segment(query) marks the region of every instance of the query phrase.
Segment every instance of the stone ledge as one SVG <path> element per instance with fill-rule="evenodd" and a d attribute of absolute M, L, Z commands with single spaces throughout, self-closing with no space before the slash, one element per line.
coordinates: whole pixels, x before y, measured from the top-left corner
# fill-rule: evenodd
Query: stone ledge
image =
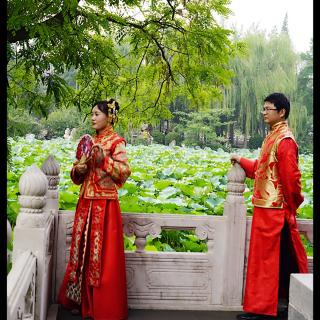
<path fill-rule="evenodd" d="M 290 279 L 289 304 L 288 316 L 288 320 L 313 320 L 313 274 L 307 273 L 309 274 L 291 274 Z"/>

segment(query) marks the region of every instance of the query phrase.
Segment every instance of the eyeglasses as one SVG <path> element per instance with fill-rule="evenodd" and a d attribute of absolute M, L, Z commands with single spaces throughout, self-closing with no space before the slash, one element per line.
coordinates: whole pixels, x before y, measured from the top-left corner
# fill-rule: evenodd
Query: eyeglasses
<path fill-rule="evenodd" d="M 278 110 L 275 108 L 263 108 L 261 112 L 261 113 L 268 112 L 274 110 Z"/>

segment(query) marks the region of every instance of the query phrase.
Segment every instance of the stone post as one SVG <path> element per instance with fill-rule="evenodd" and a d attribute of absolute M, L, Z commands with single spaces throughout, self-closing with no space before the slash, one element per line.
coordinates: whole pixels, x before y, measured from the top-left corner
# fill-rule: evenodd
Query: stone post
<path fill-rule="evenodd" d="M 223 304 L 227 306 L 242 306 L 242 301 L 244 270 L 245 247 L 246 227 L 246 208 L 243 193 L 245 189 L 244 181 L 246 176 L 244 171 L 239 164 L 235 163 L 227 175 L 228 180 L 227 189 L 228 193 L 224 207 L 224 215 L 227 219 L 226 234 L 226 245 L 225 260 L 224 277 Z"/>
<path fill-rule="evenodd" d="M 53 265 L 52 270 L 52 284 L 51 301 L 52 303 L 56 302 L 56 296 L 58 292 L 59 288 L 56 288 L 56 269 L 57 253 L 58 255 L 57 248 L 58 227 L 59 219 L 58 221 L 59 199 L 59 192 L 58 188 L 59 180 L 60 167 L 59 163 L 55 160 L 54 156 L 50 154 L 44 162 L 41 167 L 41 169 L 46 176 L 48 181 L 48 188 L 46 194 L 47 200 L 43 210 L 49 212 L 54 218 L 54 233 L 53 254 L 52 261 Z"/>
<path fill-rule="evenodd" d="M 52 256 L 53 230 L 53 217 L 45 211 L 43 209 L 46 203 L 46 195 L 48 187 L 48 182 L 44 173 L 35 165 L 31 165 L 24 173 L 21 177 L 19 183 L 19 187 L 20 195 L 18 199 L 21 206 L 16 222 L 16 226 L 14 232 L 13 255 L 13 266 L 19 255 L 29 250 L 36 256 L 37 262 L 36 291 L 35 320 L 45 320 L 47 315 L 48 302 L 51 290 Z"/>
<path fill-rule="evenodd" d="M 48 211 L 53 210 L 58 211 L 59 207 L 58 190 L 59 179 L 60 167 L 59 163 L 55 160 L 54 156 L 50 154 L 44 162 L 41 167 L 41 169 L 46 176 L 48 181 L 48 188 L 46 194 L 46 199 L 47 197 L 46 203 L 43 209 Z"/>

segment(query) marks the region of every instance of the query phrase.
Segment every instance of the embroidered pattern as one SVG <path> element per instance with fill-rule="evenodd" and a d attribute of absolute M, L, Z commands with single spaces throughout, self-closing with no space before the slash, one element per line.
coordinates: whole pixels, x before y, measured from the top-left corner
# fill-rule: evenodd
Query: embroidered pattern
<path fill-rule="evenodd" d="M 85 229 L 82 236 L 83 224 L 84 220 L 83 217 L 79 217 L 75 222 L 75 228 L 76 234 L 74 246 L 73 250 L 71 244 L 70 257 L 70 271 L 69 280 L 67 284 L 66 292 L 66 296 L 70 299 L 74 301 L 78 304 L 82 303 L 81 302 L 81 289 L 83 273 L 83 269 L 84 265 L 88 239 L 88 233 L 90 222 L 91 211 L 92 205 L 92 201 L 90 201 L 90 205 L 87 213 L 87 217 L 85 225 Z M 79 251 L 80 246 L 83 249 L 80 256 Z M 87 212 L 82 210 L 81 210 L 80 213 Z M 81 238 L 83 239 L 83 243 L 81 243 Z"/>
<path fill-rule="evenodd" d="M 93 137 L 94 144 L 98 144 L 102 147 L 105 158 L 103 163 L 97 167 L 88 161 L 89 170 L 85 176 L 80 191 L 80 196 L 76 211 L 73 230 L 68 271 L 69 272 L 66 293 L 67 297 L 79 304 L 81 303 L 81 290 L 83 275 L 83 271 L 86 255 L 86 251 L 89 250 L 88 257 L 88 283 L 93 286 L 99 286 L 101 275 L 101 255 L 103 239 L 104 222 L 107 203 L 108 199 L 118 199 L 117 188 L 123 185 L 131 173 L 125 150 L 125 140 L 111 130 L 99 135 Z M 79 184 L 80 180 L 76 177 L 74 167 L 71 171 L 71 177 L 74 182 Z"/>
<path fill-rule="evenodd" d="M 109 199 L 118 199 L 117 189 L 123 185 L 131 173 L 125 149 L 125 140 L 113 131 L 109 131 L 107 135 L 99 135 L 93 137 L 94 145 L 98 145 L 102 148 L 105 157 L 102 166 L 94 166 L 94 161 L 88 162 L 89 170 L 85 177 L 80 190 L 80 196 L 89 199 L 98 199 L 102 198 Z M 71 174 L 73 181 L 78 182 L 79 180 L 75 175 L 74 169 Z"/>
<path fill-rule="evenodd" d="M 266 137 L 262 145 L 257 168 L 255 175 L 254 190 L 252 201 L 255 206 L 271 208 L 283 208 L 283 197 L 282 186 L 279 179 L 276 154 L 279 143 L 285 138 L 289 137 L 295 140 L 288 126 L 286 121 L 276 124 L 274 127 Z"/>

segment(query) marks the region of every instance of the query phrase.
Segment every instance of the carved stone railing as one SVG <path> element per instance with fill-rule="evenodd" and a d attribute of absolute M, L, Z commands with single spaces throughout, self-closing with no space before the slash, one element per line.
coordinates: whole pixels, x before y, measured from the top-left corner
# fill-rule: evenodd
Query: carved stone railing
<path fill-rule="evenodd" d="M 7 278 L 7 320 L 24 319 L 36 319 L 35 314 L 35 302 L 36 280 L 36 257 L 29 251 L 24 251 L 16 260 Z"/>
<path fill-rule="evenodd" d="M 136 251 L 126 251 L 126 261 L 128 300 L 130 308 L 216 310 L 241 310 L 242 298 L 243 272 L 246 224 L 246 210 L 243 197 L 245 173 L 240 166 L 234 165 L 228 175 L 228 193 L 223 216 L 198 216 L 181 214 L 144 214 L 122 213 L 123 232 L 128 236 L 135 236 Z M 159 236 L 162 230 L 194 230 L 198 238 L 207 242 L 208 251 L 204 253 L 182 252 L 158 252 L 144 251 L 148 236 L 154 238 Z M 60 287 L 68 260 L 74 212 L 59 210 L 59 227 L 57 245 L 59 249 L 57 256 L 57 278 L 56 287 Z"/>
<path fill-rule="evenodd" d="M 123 213 L 122 216 L 124 234 L 130 237 L 134 235 L 135 237 L 136 253 L 145 252 L 146 238 L 147 236 L 151 236 L 151 238 L 155 238 L 159 236 L 162 230 L 170 229 L 171 230 L 194 230 L 197 237 L 201 240 L 207 240 L 208 250 L 211 251 L 213 244 L 214 229 L 209 217 L 201 216 L 180 215 L 164 214 L 143 214 Z"/>
<path fill-rule="evenodd" d="M 234 164 L 228 174 L 227 196 L 225 203 L 223 216 L 203 216 L 167 214 L 122 213 L 123 229 L 126 235 L 135 237 L 136 251 L 125 251 L 126 258 L 128 301 L 130 308 L 209 310 L 241 310 L 243 287 L 245 275 L 247 242 L 250 237 L 251 218 L 246 216 L 246 208 L 243 195 L 245 174 L 241 166 Z M 50 155 L 40 169 L 32 165 L 21 177 L 19 184 L 21 208 L 17 220 L 13 248 L 13 271 L 8 277 L 8 287 L 14 288 L 13 281 L 21 276 L 24 280 L 27 276 L 18 268 L 20 257 L 31 251 L 37 262 L 35 284 L 37 289 L 34 307 L 34 319 L 45 320 L 49 304 L 55 303 L 69 257 L 69 252 L 74 216 L 74 211 L 58 210 L 59 163 Z M 153 252 L 145 250 L 148 235 L 154 238 L 159 236 L 162 230 L 194 230 L 198 238 L 207 242 L 208 251 L 203 253 L 183 252 Z M 313 227 L 312 221 L 301 221 L 297 220 L 300 232 L 304 234 L 313 243 L 312 231 Z M 29 316 L 24 305 L 20 303 L 19 320 Z M 8 309 L 15 310 L 14 300 L 8 296 Z M 8 311 L 8 320 L 19 319 L 12 315 L 17 311 Z M 31 268 L 30 258 L 27 259 L 26 271 Z M 21 294 L 11 290 L 22 301 Z"/>
<path fill-rule="evenodd" d="M 58 220 L 59 198 L 59 193 L 58 186 L 59 182 L 60 166 L 59 164 L 52 155 L 49 155 L 41 167 L 41 169 L 46 176 L 48 181 L 48 188 L 46 194 L 47 201 L 43 209 L 49 212 L 53 216 L 54 220 L 53 232 L 53 236 L 52 261 L 52 273 L 51 275 L 52 279 L 52 283 L 50 297 L 50 302 L 55 302 L 56 298 L 55 286 L 56 280 L 57 247 L 58 227 Z"/>
<path fill-rule="evenodd" d="M 58 212 L 58 195 L 57 186 L 58 182 L 59 166 L 51 155 L 41 167 L 48 175 L 46 176 L 35 164 L 27 168 L 20 178 L 19 185 L 20 196 L 18 198 L 20 205 L 20 209 L 17 218 L 14 234 L 12 260 L 13 266 L 8 276 L 8 287 L 13 288 L 18 285 L 12 282 L 18 279 L 23 282 L 27 281 L 26 276 L 31 264 L 30 258 L 26 260 L 25 271 L 19 268 L 21 256 L 25 256 L 27 252 L 31 252 L 37 262 L 35 266 L 35 299 L 36 303 L 33 302 L 33 315 L 26 314 L 26 309 L 20 308 L 18 316 L 10 311 L 8 314 L 8 320 L 23 319 L 29 319 L 46 320 L 48 307 L 52 301 L 52 274 L 54 274 L 55 268 L 53 268 L 53 245 L 55 236 L 54 219 Z M 18 296 L 14 299 L 8 296 L 8 309 L 13 310 L 17 299 L 22 301 L 24 296 Z M 12 292 L 16 292 L 14 288 Z"/>

